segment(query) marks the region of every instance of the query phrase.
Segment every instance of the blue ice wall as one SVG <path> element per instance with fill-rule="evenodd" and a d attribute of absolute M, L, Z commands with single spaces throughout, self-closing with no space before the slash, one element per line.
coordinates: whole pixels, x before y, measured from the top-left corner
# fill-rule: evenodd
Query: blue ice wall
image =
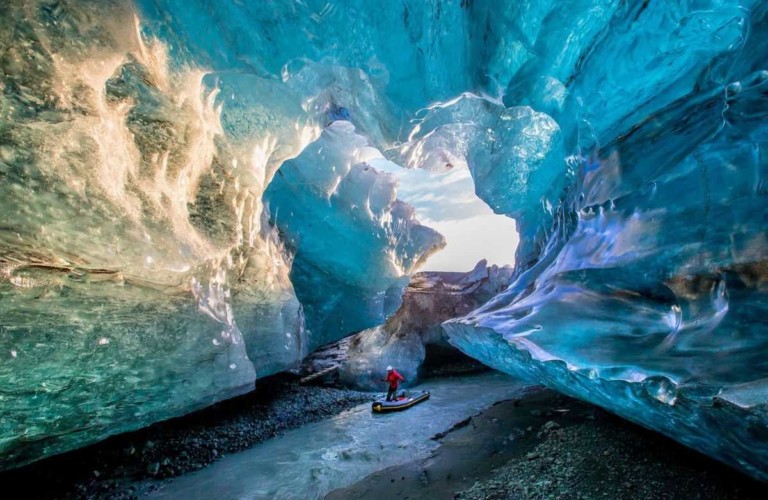
<path fill-rule="evenodd" d="M 3 225 L 0 241 L 1 380 L 9 390 L 1 407 L 3 468 L 178 414 L 247 389 L 257 377 L 293 366 L 315 344 L 376 323 L 394 309 L 409 271 L 441 243 L 397 197 L 393 179 L 365 164 L 375 154 L 429 172 L 468 168 L 476 191 L 495 211 L 516 218 L 521 237 L 516 282 L 487 306 L 445 325 L 455 346 L 501 370 L 531 378 L 619 413 L 762 478 L 766 477 L 768 453 L 764 443 L 766 390 L 766 175 L 767 2 L 739 0 L 504 2 L 473 0 L 211 2 L 200 0 L 81 2 L 35 0 L 5 2 L 1 18 L 0 159 Z"/>
<path fill-rule="evenodd" d="M 379 172 L 365 161 L 367 156 L 379 157 L 349 121 L 338 120 L 326 127 L 319 139 L 307 147 L 297 158 L 285 162 L 265 192 L 264 201 L 270 209 L 271 219 L 280 229 L 283 239 L 293 255 L 291 278 L 304 309 L 310 348 L 314 348 L 364 329 L 381 324 L 399 307 L 403 290 L 416 266 L 445 245 L 443 237 L 432 229 L 419 224 L 411 207 L 396 199 L 397 182 L 392 175 Z"/>
<path fill-rule="evenodd" d="M 466 352 L 499 369 L 539 381 L 568 394 L 588 400 L 765 479 L 768 469 L 768 446 L 756 436 L 765 431 L 764 407 L 768 401 L 768 330 L 761 319 L 766 314 L 766 201 L 765 194 L 768 73 L 766 69 L 767 4 L 738 2 L 641 2 L 620 4 L 608 19 L 590 15 L 582 29 L 596 34 L 585 44 L 551 45 L 553 40 L 564 40 L 563 25 L 553 25 L 538 35 L 539 58 L 527 62 L 509 85 L 503 100 L 507 106 L 523 104 L 548 112 L 558 123 L 570 157 L 564 159 L 565 187 L 555 199 L 547 194 L 541 211 L 524 205 L 523 225 L 537 225 L 525 251 L 537 256 L 507 291 L 471 315 L 445 324 L 452 342 Z M 479 182 L 498 184 L 508 179 L 497 169 L 504 179 L 476 179 L 479 195 L 488 189 Z"/>

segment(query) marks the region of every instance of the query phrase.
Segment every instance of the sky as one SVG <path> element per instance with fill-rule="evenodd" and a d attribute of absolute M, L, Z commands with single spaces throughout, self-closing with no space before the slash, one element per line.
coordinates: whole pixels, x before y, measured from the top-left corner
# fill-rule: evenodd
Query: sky
<path fill-rule="evenodd" d="M 487 259 L 489 265 L 514 265 L 514 254 L 518 244 L 518 236 L 515 221 L 508 217 L 494 214 L 488 206 L 475 195 L 474 184 L 467 168 L 456 168 L 452 171 L 441 173 L 430 172 L 420 169 L 406 169 L 379 157 L 368 162 L 377 170 L 389 172 L 399 179 L 398 199 L 415 206 L 419 222 L 438 231 L 446 238 L 447 246 L 441 251 L 431 257 L 419 271 L 470 271 L 483 258 Z"/>

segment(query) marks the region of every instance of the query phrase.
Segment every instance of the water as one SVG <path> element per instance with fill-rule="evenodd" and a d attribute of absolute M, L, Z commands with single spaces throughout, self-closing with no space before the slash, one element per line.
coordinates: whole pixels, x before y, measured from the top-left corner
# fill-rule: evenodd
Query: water
<path fill-rule="evenodd" d="M 372 413 L 369 404 L 360 405 L 333 418 L 304 426 L 243 452 L 225 457 L 203 470 L 177 478 L 149 497 L 156 498 L 205 499 L 209 498 L 246 499 L 273 498 L 277 499 L 320 498 L 332 490 L 350 485 L 376 471 L 424 456 L 440 444 L 431 437 L 498 401 L 513 397 L 524 386 L 521 381 L 499 373 L 490 373 L 476 376 L 430 381 L 419 387 L 432 391 L 430 400 L 401 413 L 377 415 Z"/>

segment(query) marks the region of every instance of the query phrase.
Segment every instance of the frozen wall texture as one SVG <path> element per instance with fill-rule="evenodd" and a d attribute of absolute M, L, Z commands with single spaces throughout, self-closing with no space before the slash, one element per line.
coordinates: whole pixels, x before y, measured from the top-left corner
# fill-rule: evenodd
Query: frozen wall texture
<path fill-rule="evenodd" d="M 13 0 L 0 6 L 0 176 L 2 231 L 0 235 L 0 467 L 10 467 L 179 414 L 249 389 L 256 378 L 291 367 L 318 345 L 379 324 L 398 307 L 410 274 L 445 241 L 420 223 L 412 208 L 397 199 L 397 181 L 367 163 L 377 157 L 430 172 L 469 169 L 476 192 L 494 211 L 515 218 L 520 232 L 515 283 L 486 305 L 444 326 L 453 344 L 485 363 L 591 401 L 762 478 L 768 477 L 768 434 L 763 417 L 768 395 L 766 308 L 766 147 L 768 143 L 768 4 L 751 0 L 508 2 L 469 0 L 217 2 L 198 0 L 77 1 Z"/>

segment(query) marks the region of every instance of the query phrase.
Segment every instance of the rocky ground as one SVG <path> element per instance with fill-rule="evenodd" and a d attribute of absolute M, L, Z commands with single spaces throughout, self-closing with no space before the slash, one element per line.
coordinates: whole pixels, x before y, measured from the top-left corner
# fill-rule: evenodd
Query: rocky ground
<path fill-rule="evenodd" d="M 433 437 L 441 446 L 428 457 L 378 472 L 350 487 L 329 493 L 328 499 L 374 498 L 399 499 L 435 498 L 484 499 L 733 499 L 766 498 L 768 487 L 657 434 L 624 421 L 600 409 L 537 387 L 518 399 L 497 404 Z M 152 491 L 161 479 L 200 469 L 226 454 L 240 451 L 292 428 L 328 417 L 372 399 L 372 394 L 327 387 L 298 385 L 293 377 L 282 376 L 260 381 L 258 391 L 185 417 L 163 422 L 141 431 L 112 438 L 94 446 L 0 474 L 3 498 L 133 498 Z M 437 368 L 431 375 L 476 370 L 473 364 L 459 363 L 452 369 Z"/>
<path fill-rule="evenodd" d="M 456 498 L 466 500 L 489 499 L 712 499 L 766 498 L 768 485 L 756 482 L 736 471 L 682 446 L 662 436 L 634 425 L 597 408 L 546 390 L 537 390 L 518 400 L 502 402 L 435 438 L 442 444 L 430 457 L 378 472 L 351 487 L 330 493 L 327 499 L 371 498 L 426 499 Z"/>
<path fill-rule="evenodd" d="M 342 411 L 371 400 L 372 394 L 334 388 L 298 385 L 293 377 L 278 376 L 258 381 L 257 391 L 214 406 L 190 415 L 160 423 L 139 431 L 115 437 L 90 447 L 42 461 L 27 467 L 0 474 L 3 498 L 58 498 L 107 498 L 129 499 L 147 492 L 142 485 L 142 479 L 161 479 L 175 476 L 202 468 L 226 454 L 237 452 L 293 428 L 338 414 Z"/>

